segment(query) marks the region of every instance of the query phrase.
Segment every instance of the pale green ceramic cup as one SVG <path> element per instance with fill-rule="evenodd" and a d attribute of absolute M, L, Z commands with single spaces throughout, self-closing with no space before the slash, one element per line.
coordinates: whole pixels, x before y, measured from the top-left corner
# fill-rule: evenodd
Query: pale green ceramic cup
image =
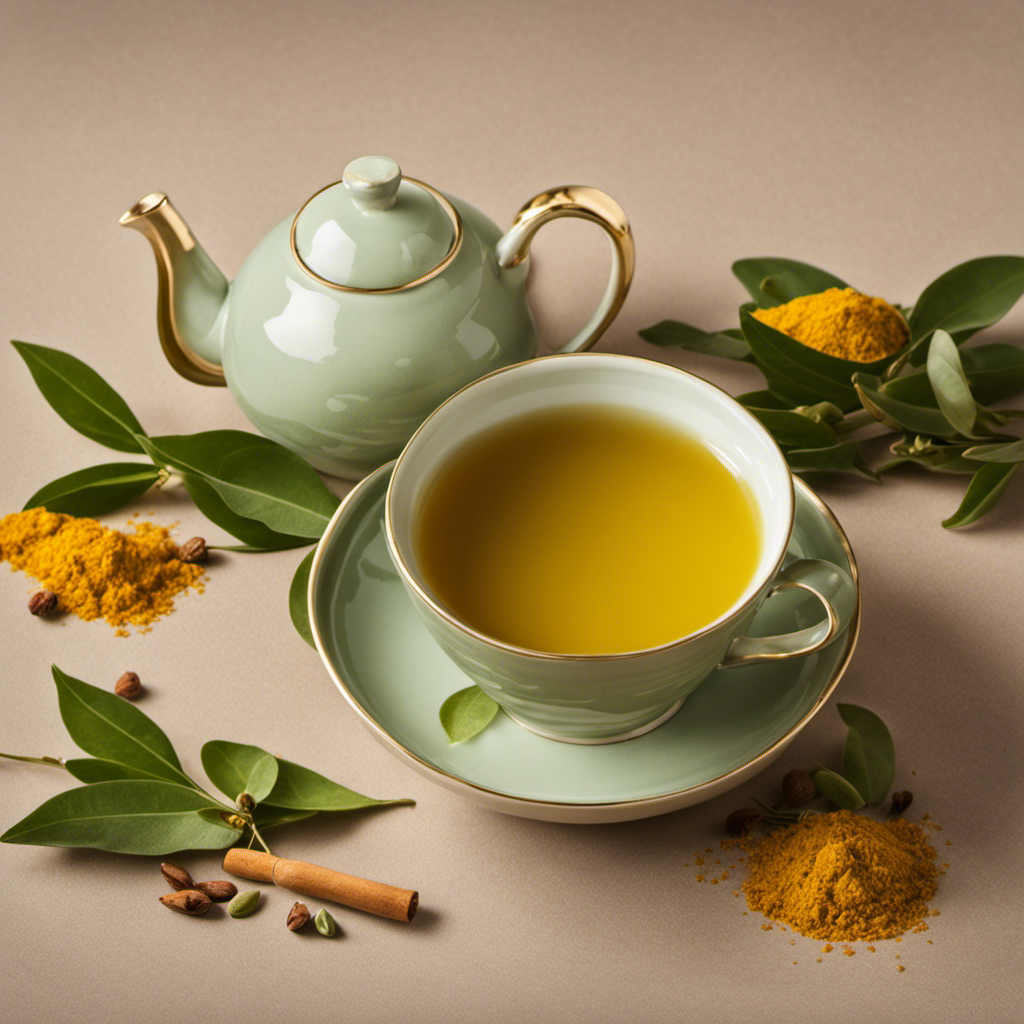
<path fill-rule="evenodd" d="M 856 587 L 846 571 L 826 561 L 786 559 L 794 515 L 793 483 L 789 468 L 771 436 L 746 409 L 716 387 L 684 371 L 648 360 L 620 355 L 584 353 L 551 356 L 499 370 L 471 384 L 441 405 L 413 435 L 397 462 L 386 498 L 385 531 L 390 554 L 414 605 L 431 634 L 453 661 L 518 723 L 545 737 L 574 743 L 610 743 L 644 734 L 672 716 L 691 692 L 718 669 L 812 655 L 844 631 L 857 607 Z M 562 655 L 519 648 L 480 633 L 454 615 L 430 589 L 420 571 L 414 539 L 423 498 L 434 477 L 456 449 L 475 434 L 526 412 L 575 404 L 600 404 L 646 410 L 706 445 L 747 484 L 761 517 L 761 557 L 752 582 L 727 612 L 698 631 L 656 648 L 605 655 Z M 823 619 L 787 635 L 756 638 L 745 635 L 761 603 L 776 593 L 797 588 L 811 593 L 825 610 Z"/>

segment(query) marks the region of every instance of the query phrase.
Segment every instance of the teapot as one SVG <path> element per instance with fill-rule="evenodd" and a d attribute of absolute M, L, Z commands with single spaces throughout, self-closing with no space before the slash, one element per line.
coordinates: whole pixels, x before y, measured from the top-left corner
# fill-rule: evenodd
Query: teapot
<path fill-rule="evenodd" d="M 164 353 L 176 372 L 198 384 L 227 386 L 245 415 L 261 433 L 294 451 L 326 474 L 355 480 L 396 457 L 423 420 L 449 396 L 485 373 L 535 357 L 538 336 L 524 295 L 531 241 L 540 226 L 560 216 L 582 217 L 604 229 L 612 249 L 611 277 L 598 307 L 582 330 L 558 351 L 582 351 L 594 344 L 615 317 L 629 291 L 634 265 L 633 239 L 625 213 L 612 198 L 594 187 L 568 185 L 542 192 L 523 206 L 506 233 L 470 204 L 402 173 L 395 160 L 370 155 L 347 165 L 341 180 L 320 190 L 265 235 L 230 282 L 212 261 L 164 193 L 148 194 L 121 217 L 120 224 L 142 232 L 152 244 L 158 266 L 158 331 Z"/>

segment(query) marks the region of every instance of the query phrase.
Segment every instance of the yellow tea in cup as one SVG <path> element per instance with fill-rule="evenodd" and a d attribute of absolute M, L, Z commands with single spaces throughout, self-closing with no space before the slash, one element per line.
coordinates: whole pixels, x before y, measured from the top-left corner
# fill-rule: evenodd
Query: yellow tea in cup
<path fill-rule="evenodd" d="M 451 613 L 479 632 L 514 646 L 555 654 L 611 654 L 647 649 L 680 639 L 714 622 L 735 604 L 752 581 L 760 557 L 761 527 L 759 512 L 747 487 L 708 447 L 661 420 L 620 406 L 583 404 L 527 413 L 478 433 L 454 452 L 427 487 L 416 529 L 416 555 L 424 581 Z"/>

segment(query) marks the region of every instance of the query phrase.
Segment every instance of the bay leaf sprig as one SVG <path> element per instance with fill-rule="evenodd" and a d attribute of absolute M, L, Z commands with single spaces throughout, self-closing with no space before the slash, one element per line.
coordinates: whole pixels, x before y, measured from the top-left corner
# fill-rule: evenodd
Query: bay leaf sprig
<path fill-rule="evenodd" d="M 751 298 L 739 311 L 740 328 L 710 331 L 668 319 L 639 332 L 650 343 L 752 363 L 763 373 L 768 388 L 737 397 L 774 435 L 794 473 L 847 472 L 876 480 L 899 465 L 912 464 L 931 472 L 970 474 L 971 480 L 959 509 L 942 523 L 949 529 L 971 524 L 995 506 L 1024 457 L 1024 439 L 1004 430 L 1011 420 L 1024 416 L 1024 411 L 990 407 L 1024 389 L 1024 347 L 999 343 L 960 347 L 979 331 L 997 323 L 1024 294 L 1024 256 L 989 256 L 960 263 L 928 285 L 911 307 L 896 307 L 907 321 L 907 344 L 896 354 L 868 363 L 832 356 L 805 345 L 752 316 L 752 310 L 771 308 L 796 298 L 850 285 L 832 273 L 799 261 L 773 257 L 741 259 L 731 269 Z M 868 443 L 887 432 L 898 436 L 890 441 L 891 461 L 871 467 Z"/>
<path fill-rule="evenodd" d="M 225 799 L 211 794 L 186 774 L 169 738 L 144 712 L 113 694 L 70 676 L 52 666 L 61 717 L 73 742 L 90 757 L 69 759 L 0 753 L 2 758 L 60 768 L 84 784 L 52 797 L 0 836 L 2 842 L 43 846 L 86 847 L 128 854 L 166 854 L 183 850 L 222 849 L 240 842 L 258 843 L 269 852 L 262 831 L 323 813 L 346 812 L 370 807 L 414 803 L 409 799 L 381 800 L 367 797 L 302 766 L 251 745 L 222 740 L 207 741 L 200 753 L 205 773 Z"/>
<path fill-rule="evenodd" d="M 187 435 L 149 436 L 124 399 L 97 372 L 75 356 L 61 350 L 20 341 L 12 341 L 46 400 L 60 417 L 76 431 L 112 449 L 147 456 L 150 462 L 112 462 L 80 469 L 43 485 L 26 501 L 24 508 L 45 507 L 48 511 L 82 517 L 110 514 L 177 477 L 201 514 L 242 543 L 235 545 L 212 545 L 208 547 L 254 553 L 309 546 L 319 539 L 340 502 L 312 467 L 299 456 L 268 438 L 238 430 L 216 430 Z M 314 645 L 304 601 L 311 556 L 300 562 L 289 595 L 290 616 L 302 638 Z"/>
<path fill-rule="evenodd" d="M 236 430 L 216 430 L 186 435 L 149 436 L 124 399 L 95 370 L 68 352 L 15 340 L 14 345 L 52 409 L 72 428 L 107 447 L 148 457 L 149 463 L 115 462 L 81 469 L 42 486 L 26 501 L 25 508 L 38 507 L 82 517 L 111 513 L 141 496 L 152 486 L 162 486 L 176 476 L 204 516 L 243 543 L 236 550 L 255 552 L 307 546 L 319 539 L 340 501 L 310 465 L 290 450 L 263 436 Z"/>
<path fill-rule="evenodd" d="M 798 769 L 791 772 L 783 782 L 783 802 L 770 805 L 754 798 L 757 808 L 745 808 L 731 813 L 726 827 L 738 834 L 746 835 L 753 825 L 782 826 L 801 821 L 809 814 L 823 813 L 813 808 L 798 810 L 784 799 L 792 791 L 801 791 L 800 803 L 806 803 L 817 794 L 837 809 L 856 810 L 879 804 L 889 796 L 895 775 L 895 749 L 890 730 L 876 713 L 857 705 L 842 703 L 835 705 L 848 730 L 838 771 L 819 764 L 808 772 Z M 806 786 L 787 785 L 794 776 L 801 776 Z"/>

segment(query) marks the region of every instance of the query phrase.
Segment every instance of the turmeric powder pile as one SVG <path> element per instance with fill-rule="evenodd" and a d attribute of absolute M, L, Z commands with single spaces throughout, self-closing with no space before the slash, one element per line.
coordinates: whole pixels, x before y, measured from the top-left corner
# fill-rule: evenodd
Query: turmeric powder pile
<path fill-rule="evenodd" d="M 893 355 L 909 341 L 909 331 L 905 320 L 895 308 L 883 299 L 867 296 L 850 289 L 831 288 L 821 293 L 798 297 L 782 305 L 772 308 L 753 310 L 752 315 L 758 320 L 808 346 L 829 355 L 853 361 L 867 363 Z"/>
<path fill-rule="evenodd" d="M 751 849 L 748 858 L 749 875 L 742 886 L 749 908 L 788 925 L 810 938 L 832 941 L 878 940 L 894 938 L 920 924 L 927 911 L 927 902 L 935 896 L 938 870 L 935 863 L 936 853 L 919 825 L 900 819 L 882 822 L 844 810 L 810 815 L 803 821 L 772 832 Z"/>
<path fill-rule="evenodd" d="M 166 529 L 149 523 L 136 523 L 133 535 L 106 528 L 95 520 L 48 512 L 41 507 L 0 518 L 0 560 L 9 562 L 13 570 L 22 570 L 57 595 L 59 610 L 72 613 L 84 620 L 103 618 L 122 636 L 129 635 L 126 626 L 138 627 L 146 633 L 154 621 L 173 610 L 173 597 L 191 587 L 202 592 L 203 569 L 178 559 L 178 549 Z"/>

